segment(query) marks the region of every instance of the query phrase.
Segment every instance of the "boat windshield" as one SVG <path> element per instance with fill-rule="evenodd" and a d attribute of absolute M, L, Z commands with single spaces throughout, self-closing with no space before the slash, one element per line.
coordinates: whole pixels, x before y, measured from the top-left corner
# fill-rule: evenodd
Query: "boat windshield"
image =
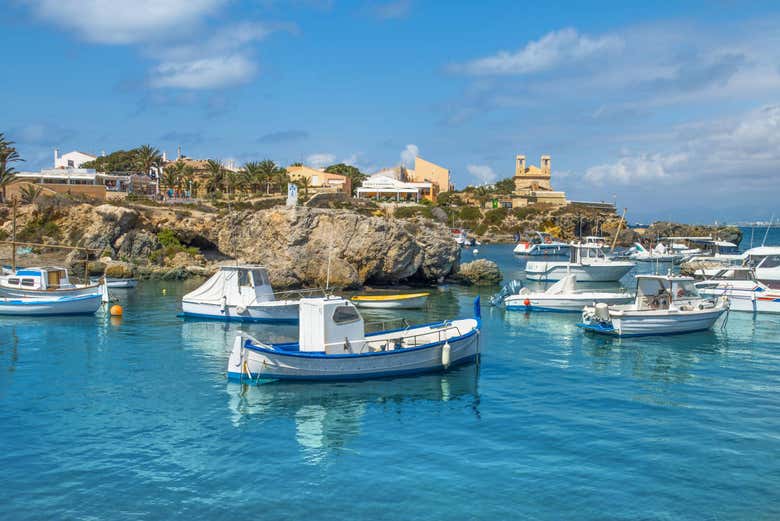
<path fill-rule="evenodd" d="M 780 266 L 780 255 L 767 255 L 764 259 L 757 267 L 764 268 L 775 268 Z"/>
<path fill-rule="evenodd" d="M 337 324 L 344 324 L 357 321 L 360 317 L 357 311 L 354 307 L 347 305 L 336 307 L 333 313 L 333 321 Z"/>
<path fill-rule="evenodd" d="M 253 287 L 265 286 L 270 285 L 270 283 L 267 272 L 262 269 L 255 269 L 251 270 L 253 282 Z"/>
<path fill-rule="evenodd" d="M 693 281 L 690 280 L 672 281 L 672 294 L 674 300 L 688 300 L 700 297 L 694 285 Z"/>
<path fill-rule="evenodd" d="M 671 299 L 671 284 L 669 280 L 657 278 L 639 278 L 637 281 L 637 292 L 636 301 L 639 310 L 656 309 L 668 309 Z"/>

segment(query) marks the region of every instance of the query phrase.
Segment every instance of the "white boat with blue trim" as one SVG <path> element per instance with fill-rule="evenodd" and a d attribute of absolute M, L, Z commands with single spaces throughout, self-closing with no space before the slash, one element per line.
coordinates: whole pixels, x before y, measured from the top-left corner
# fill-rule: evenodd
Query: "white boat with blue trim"
<path fill-rule="evenodd" d="M 508 310 L 526 311 L 581 312 L 586 305 L 599 303 L 614 304 L 624 304 L 633 301 L 633 296 L 626 292 L 613 292 L 576 290 L 576 275 L 569 274 L 544 291 L 533 291 L 527 287 L 523 287 L 517 292 L 503 297 L 503 306 Z"/>
<path fill-rule="evenodd" d="M 480 326 L 479 297 L 475 301 L 475 318 L 454 320 L 373 333 L 366 333 L 363 319 L 357 309 L 349 300 L 340 297 L 302 298 L 300 304 L 299 341 L 279 344 L 264 343 L 243 333 L 236 337 L 227 367 L 227 375 L 230 380 L 249 382 L 269 380 L 355 380 L 410 375 L 442 371 L 478 360 Z"/>
<path fill-rule="evenodd" d="M 686 333 L 711 329 L 715 323 L 729 308 L 729 300 L 726 296 L 715 299 L 704 299 L 698 292 L 691 277 L 668 275 L 637 275 L 636 297 L 634 303 L 610 306 L 603 303 L 585 307 L 582 313 L 582 323 L 577 325 L 588 331 L 617 336 L 638 336 Z"/>
<path fill-rule="evenodd" d="M 95 314 L 103 303 L 108 301 L 102 290 L 91 294 L 74 296 L 57 296 L 0 298 L 0 315 L 11 316 L 42 316 Z"/>
<path fill-rule="evenodd" d="M 88 285 L 75 284 L 70 281 L 68 270 L 63 267 L 28 267 L 5 271 L 0 277 L 0 297 L 10 298 L 27 297 L 46 297 L 50 298 L 86 296 L 94 294 L 102 289 L 101 281 Z"/>
<path fill-rule="evenodd" d="M 780 313 L 780 290 L 771 288 L 757 279 L 753 268 L 747 267 L 732 267 L 722 269 L 706 280 L 694 283 L 700 294 L 710 297 L 716 297 L 725 296 L 729 298 L 731 310 L 755 313 Z"/>
<path fill-rule="evenodd" d="M 217 272 L 202 285 L 182 298 L 183 316 L 236 321 L 255 322 L 296 322 L 298 318 L 298 300 L 286 299 L 277 300 L 277 295 L 273 291 L 266 268 L 254 265 L 243 265 L 239 266 L 221 266 Z M 297 291 L 293 292 L 300 295 L 306 292 Z"/>

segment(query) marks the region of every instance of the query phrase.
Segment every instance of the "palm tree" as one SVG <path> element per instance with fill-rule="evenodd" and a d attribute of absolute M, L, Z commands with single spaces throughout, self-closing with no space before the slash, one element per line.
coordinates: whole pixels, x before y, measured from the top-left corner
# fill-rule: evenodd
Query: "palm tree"
<path fill-rule="evenodd" d="M 266 185 L 266 190 L 267 194 L 271 194 L 270 193 L 271 186 L 274 181 L 274 174 L 278 168 L 276 164 L 271 160 L 263 160 L 257 164 L 257 170 L 259 177 L 262 183 Z"/>
<path fill-rule="evenodd" d="M 23 161 L 14 146 L 14 142 L 6 140 L 4 133 L 0 133 L 0 202 L 5 202 L 6 196 L 6 187 L 12 183 L 15 179 L 15 168 L 8 166 L 10 163 Z"/>
<path fill-rule="evenodd" d="M 289 183 L 290 179 L 289 175 L 285 167 L 277 167 L 274 172 L 274 179 L 279 189 L 280 193 L 283 193 L 285 184 Z"/>
<path fill-rule="evenodd" d="M 135 158 L 136 168 L 145 174 L 149 175 L 153 167 L 159 167 L 162 162 L 162 156 L 159 150 L 149 145 L 143 145 L 135 150 Z"/>
<path fill-rule="evenodd" d="M 300 188 L 303 189 L 305 199 L 308 198 L 308 189 L 311 184 L 311 180 L 307 177 L 303 176 L 293 182 Z"/>
<path fill-rule="evenodd" d="M 182 161 L 177 161 L 177 163 L 167 165 L 164 169 L 162 179 L 163 185 L 170 189 L 176 189 L 180 187 L 181 181 L 181 172 L 184 165 Z"/>
<path fill-rule="evenodd" d="M 27 183 L 23 185 L 19 190 L 21 200 L 23 204 L 33 204 L 38 198 L 42 194 L 43 188 L 34 184 Z"/>
<path fill-rule="evenodd" d="M 241 172 L 244 184 L 249 188 L 250 192 L 255 193 L 261 190 L 262 184 L 262 174 L 260 168 L 260 162 L 252 161 L 244 164 Z"/>
<path fill-rule="evenodd" d="M 225 174 L 225 169 L 223 163 L 219 160 L 208 159 L 206 170 L 209 175 L 206 188 L 208 193 L 211 194 L 217 192 L 224 182 Z"/>

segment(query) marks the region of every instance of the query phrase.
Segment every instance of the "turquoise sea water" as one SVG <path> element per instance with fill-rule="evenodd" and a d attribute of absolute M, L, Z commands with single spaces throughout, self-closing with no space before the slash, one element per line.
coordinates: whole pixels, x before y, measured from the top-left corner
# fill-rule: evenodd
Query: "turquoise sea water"
<path fill-rule="evenodd" d="M 575 327 L 578 315 L 528 314 L 483 308 L 482 364 L 439 375 L 359 383 L 319 384 L 277 384 L 248 387 L 225 382 L 228 349 L 239 327 L 260 338 L 292 338 L 297 328 L 184 321 L 176 317 L 179 299 L 193 283 L 144 283 L 134 292 L 119 294 L 126 311 L 122 320 L 92 317 L 27 320 L 0 317 L 0 519 L 300 519 L 323 520 L 500 519 L 719 520 L 780 518 L 780 317 L 730 313 L 726 329 L 680 336 L 622 340 L 586 335 Z M 469 314 L 476 289 L 450 286 L 436 290 L 429 310 L 403 313 L 414 322 Z M 522 266 L 507 246 L 482 246 L 480 256 L 498 261 L 508 278 L 521 276 Z M 373 312 L 366 320 L 396 317 Z M 483 290 L 483 303 L 493 290 Z"/>

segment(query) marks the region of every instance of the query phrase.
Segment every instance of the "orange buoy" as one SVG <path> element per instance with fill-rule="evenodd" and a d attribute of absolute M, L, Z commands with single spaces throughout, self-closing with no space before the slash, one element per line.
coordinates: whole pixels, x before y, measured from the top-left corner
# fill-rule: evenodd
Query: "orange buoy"
<path fill-rule="evenodd" d="M 123 312 L 123 308 L 119 305 L 114 305 L 110 308 L 109 312 L 111 316 L 122 316 Z"/>
<path fill-rule="evenodd" d="M 524 303 L 525 306 L 530 306 L 531 303 L 529 299 L 525 299 L 523 303 Z"/>

